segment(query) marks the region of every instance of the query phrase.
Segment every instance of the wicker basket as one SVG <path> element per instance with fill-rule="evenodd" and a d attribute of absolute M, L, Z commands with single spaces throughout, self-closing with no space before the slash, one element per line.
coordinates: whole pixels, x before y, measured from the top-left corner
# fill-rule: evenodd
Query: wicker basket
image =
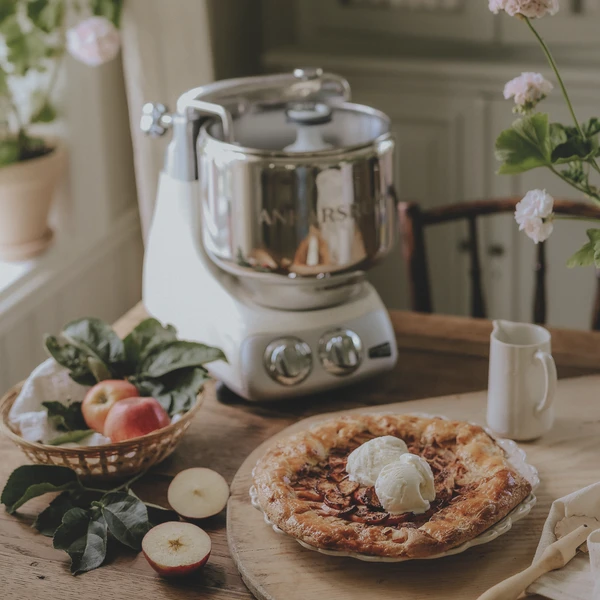
<path fill-rule="evenodd" d="M 100 479 L 104 480 L 123 479 L 141 472 L 162 461 L 173 452 L 180 439 L 190 425 L 203 400 L 203 393 L 199 394 L 195 405 L 178 421 L 164 428 L 135 439 L 107 445 L 76 448 L 67 448 L 29 442 L 23 439 L 9 424 L 9 412 L 23 384 L 17 384 L 0 401 L 0 431 L 16 444 L 34 464 L 38 464 L 66 466 L 74 470 L 83 479 Z"/>

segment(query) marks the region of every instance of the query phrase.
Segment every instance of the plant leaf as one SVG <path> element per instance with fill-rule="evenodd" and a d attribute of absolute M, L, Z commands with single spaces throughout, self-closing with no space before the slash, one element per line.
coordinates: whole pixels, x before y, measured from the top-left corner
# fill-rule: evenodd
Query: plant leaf
<path fill-rule="evenodd" d="M 32 123 L 49 123 L 54 121 L 57 117 L 57 113 L 55 109 L 49 101 L 45 101 L 38 109 L 38 110 L 31 115 L 30 119 Z"/>
<path fill-rule="evenodd" d="M 112 492 L 103 496 L 100 502 L 102 514 L 112 535 L 123 544 L 139 551 L 142 539 L 151 527 L 148 518 L 148 513 L 146 507 L 142 501 L 126 492 Z"/>
<path fill-rule="evenodd" d="M 0 167 L 9 165 L 19 161 L 20 157 L 20 147 L 18 141 L 15 139 L 8 138 L 0 141 Z"/>
<path fill-rule="evenodd" d="M 141 394 L 150 396 L 156 399 L 171 416 L 179 412 L 185 412 L 192 407 L 199 392 L 210 377 L 204 368 L 197 367 L 178 370 L 168 374 L 159 379 L 148 379 L 135 382 Z"/>
<path fill-rule="evenodd" d="M 17 3 L 15 0 L 0 0 L 0 22 L 15 14 Z"/>
<path fill-rule="evenodd" d="M 568 259 L 567 266 L 570 268 L 581 266 L 589 266 L 594 264 L 594 245 L 592 242 L 588 242 L 579 250 Z"/>
<path fill-rule="evenodd" d="M 60 525 L 65 514 L 71 509 L 75 507 L 71 499 L 71 495 L 67 492 L 63 492 L 51 501 L 48 507 L 39 513 L 32 526 L 42 534 L 48 537 L 52 537 Z"/>
<path fill-rule="evenodd" d="M 54 548 L 64 550 L 71 556 L 71 573 L 75 575 L 79 573 L 86 572 L 101 566 L 106 557 L 107 539 L 107 524 L 103 516 L 99 514 L 92 516 L 91 512 L 78 508 L 73 508 L 65 513 L 62 523 L 55 533 L 53 542 Z"/>
<path fill-rule="evenodd" d="M 123 339 L 128 366 L 129 372 L 136 372 L 136 366 L 142 362 L 149 354 L 160 346 L 177 339 L 177 330 L 171 325 L 163 326 L 158 320 L 150 318 L 143 321 Z"/>
<path fill-rule="evenodd" d="M 83 318 L 70 323 L 63 329 L 62 336 L 71 343 L 82 350 L 88 355 L 102 362 L 112 376 L 119 377 L 125 358 L 125 353 L 123 341 L 117 335 L 108 324 L 97 318 Z"/>
<path fill-rule="evenodd" d="M 63 0 L 29 0 L 27 7 L 27 14 L 36 27 L 46 33 L 50 33 L 59 27 L 63 20 L 65 12 L 65 6 Z"/>
<path fill-rule="evenodd" d="M 87 429 L 87 425 L 83 417 L 82 410 L 82 402 L 73 402 L 67 405 L 57 401 L 42 402 L 42 406 L 47 409 L 49 419 L 52 423 L 59 431 L 68 432 L 79 430 Z"/>
<path fill-rule="evenodd" d="M 519 119 L 513 123 L 512 127 L 502 132 L 496 140 L 496 158 L 503 163 L 498 172 L 502 174 L 518 174 L 542 166 L 547 166 L 551 164 L 552 143 L 547 113 L 538 113 Z M 553 134 L 556 142 L 559 133 L 555 130 Z"/>
<path fill-rule="evenodd" d="M 179 514 L 172 510 L 153 503 L 145 502 L 130 488 L 129 488 L 127 493 L 145 504 L 148 515 L 148 519 L 152 527 L 165 522 L 179 521 Z"/>
<path fill-rule="evenodd" d="M 49 445 L 56 446 L 67 443 L 77 443 L 94 433 L 94 429 L 86 429 L 84 430 L 79 430 L 69 431 L 58 436 L 47 442 L 45 442 Z"/>
<path fill-rule="evenodd" d="M 6 506 L 6 510 L 11 514 L 32 498 L 51 492 L 80 489 L 81 485 L 75 472 L 67 467 L 48 465 L 25 465 L 14 470 L 8 480 L 0 497 L 0 502 Z"/>
<path fill-rule="evenodd" d="M 62 366 L 69 370 L 71 379 L 82 385 L 91 386 L 98 382 L 89 367 L 87 354 L 79 348 L 71 344 L 64 342 L 60 342 L 55 336 L 47 335 L 45 338 L 45 346 L 47 351 L 52 358 Z"/>
<path fill-rule="evenodd" d="M 201 366 L 207 363 L 218 360 L 226 360 L 224 353 L 219 349 L 199 343 L 187 341 L 174 341 L 161 346 L 148 355 L 142 363 L 140 369 L 142 377 L 159 378 L 171 372 L 184 368 Z"/>
<path fill-rule="evenodd" d="M 120 24 L 120 18 L 123 4 L 123 0 L 92 0 L 91 5 L 92 14 L 99 16 L 103 16 L 109 20 L 118 28 Z"/>

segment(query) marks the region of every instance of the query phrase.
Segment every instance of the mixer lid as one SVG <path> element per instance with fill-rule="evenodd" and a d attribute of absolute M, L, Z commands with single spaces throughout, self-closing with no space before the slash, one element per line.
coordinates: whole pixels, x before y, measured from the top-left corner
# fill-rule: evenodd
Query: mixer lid
<path fill-rule="evenodd" d="M 325 152 L 343 152 L 369 145 L 390 132 L 390 120 L 385 114 L 366 106 L 348 103 L 332 105 L 321 103 L 315 105 L 266 107 L 254 107 L 234 117 L 232 131 L 233 143 L 241 149 L 250 152 L 274 152 L 278 154 L 291 154 Z M 221 121 L 215 118 L 204 127 L 213 139 L 226 142 Z"/>

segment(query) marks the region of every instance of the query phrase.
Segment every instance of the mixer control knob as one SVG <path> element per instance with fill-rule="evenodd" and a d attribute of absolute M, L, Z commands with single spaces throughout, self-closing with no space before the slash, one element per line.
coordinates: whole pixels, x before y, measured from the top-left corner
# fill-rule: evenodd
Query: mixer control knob
<path fill-rule="evenodd" d="M 287 386 L 291 386 L 296 385 L 303 381 L 309 374 L 312 368 L 312 353 L 309 345 L 298 338 L 290 337 L 276 339 L 267 346 L 264 356 L 264 362 L 266 370 L 272 379 L 281 384 Z"/>
<path fill-rule="evenodd" d="M 140 122 L 140 128 L 145 134 L 154 137 L 159 137 L 165 134 L 168 129 L 172 126 L 172 116 L 168 113 L 168 109 L 165 105 L 158 103 L 145 103 L 142 109 L 142 116 Z"/>
<path fill-rule="evenodd" d="M 326 371 L 338 376 L 344 376 L 353 373 L 360 365 L 362 360 L 363 351 L 361 339 L 354 331 L 347 329 L 337 329 L 326 332 L 319 341 L 319 358 Z"/>

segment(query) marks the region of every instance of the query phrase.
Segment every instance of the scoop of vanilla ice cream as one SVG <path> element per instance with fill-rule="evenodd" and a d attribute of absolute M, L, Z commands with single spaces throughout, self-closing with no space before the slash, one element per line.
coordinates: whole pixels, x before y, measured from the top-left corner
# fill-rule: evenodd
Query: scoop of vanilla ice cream
<path fill-rule="evenodd" d="M 408 452 L 408 448 L 402 439 L 392 436 L 381 436 L 368 441 L 357 448 L 348 456 L 346 468 L 350 480 L 356 481 L 362 485 L 369 486 L 374 485 L 382 469 L 387 465 L 399 459 L 399 457 Z"/>
<path fill-rule="evenodd" d="M 430 467 L 426 460 L 414 454 L 406 453 L 401 456 L 395 461 L 386 465 L 381 471 L 375 483 L 375 491 L 384 509 L 393 514 L 400 514 L 410 512 L 417 514 L 425 513 L 430 507 L 430 502 L 435 499 L 434 477 Z"/>

